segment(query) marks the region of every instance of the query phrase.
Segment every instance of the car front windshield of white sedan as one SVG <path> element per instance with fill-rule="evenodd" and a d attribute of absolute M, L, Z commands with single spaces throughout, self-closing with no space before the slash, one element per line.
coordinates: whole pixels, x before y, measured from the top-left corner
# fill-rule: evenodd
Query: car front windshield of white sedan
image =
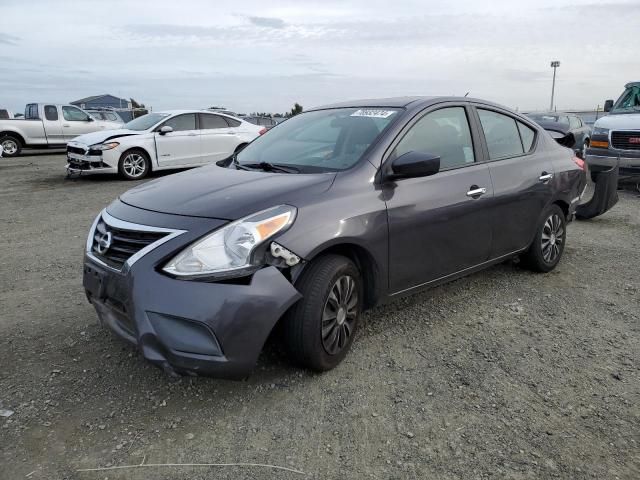
<path fill-rule="evenodd" d="M 400 110 L 396 108 L 380 107 L 363 107 L 359 108 L 341 108 L 311 111 L 294 116 L 255 140 L 237 155 L 236 165 L 240 167 L 261 167 L 270 165 L 281 166 L 300 173 L 318 173 L 345 170 L 356 164 L 367 150 L 398 115 Z"/>
<path fill-rule="evenodd" d="M 124 125 L 124 129 L 139 131 L 147 130 L 165 118 L 169 116 L 169 114 L 157 113 L 150 113 L 130 121 Z"/>

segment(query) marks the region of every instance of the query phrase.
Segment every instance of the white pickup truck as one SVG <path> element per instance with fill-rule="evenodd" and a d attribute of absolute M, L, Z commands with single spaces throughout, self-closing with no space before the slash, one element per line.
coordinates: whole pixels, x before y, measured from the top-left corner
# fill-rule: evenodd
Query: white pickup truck
<path fill-rule="evenodd" d="M 18 156 L 23 148 L 64 148 L 67 142 L 80 135 L 97 131 L 121 128 L 121 123 L 97 120 L 79 108 L 71 105 L 41 104 L 33 103 L 26 106 L 24 118 L 0 120 L 0 145 L 3 157 L 13 157 Z"/>

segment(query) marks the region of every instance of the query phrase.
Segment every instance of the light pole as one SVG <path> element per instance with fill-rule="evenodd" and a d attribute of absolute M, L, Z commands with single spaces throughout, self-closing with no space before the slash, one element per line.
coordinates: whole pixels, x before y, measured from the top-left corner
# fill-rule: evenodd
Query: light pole
<path fill-rule="evenodd" d="M 554 103 L 555 79 L 556 81 L 556 70 L 560 65 L 560 61 L 552 61 L 550 65 L 553 69 L 553 79 L 551 97 L 550 107 L 549 111 L 553 111 Z"/>

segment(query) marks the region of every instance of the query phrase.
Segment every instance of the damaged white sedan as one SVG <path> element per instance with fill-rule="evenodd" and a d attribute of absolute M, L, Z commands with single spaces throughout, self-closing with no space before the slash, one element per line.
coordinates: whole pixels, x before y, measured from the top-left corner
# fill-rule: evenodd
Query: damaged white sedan
<path fill-rule="evenodd" d="M 76 175 L 92 173 L 118 173 L 128 180 L 137 180 L 146 176 L 150 171 L 168 169 L 195 167 L 225 159 L 242 149 L 255 138 L 267 131 L 264 127 L 257 126 L 229 115 L 207 111 L 191 110 L 181 110 L 150 113 L 133 120 L 124 125 L 123 129 L 90 133 L 75 138 L 67 144 L 67 175 Z"/>

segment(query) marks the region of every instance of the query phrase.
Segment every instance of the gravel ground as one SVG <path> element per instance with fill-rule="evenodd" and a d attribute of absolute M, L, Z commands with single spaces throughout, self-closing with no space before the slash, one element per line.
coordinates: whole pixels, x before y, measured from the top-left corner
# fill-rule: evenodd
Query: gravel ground
<path fill-rule="evenodd" d="M 133 184 L 110 176 L 64 180 L 64 156 L 48 154 L 0 161 L 0 408 L 15 412 L 0 419 L 0 478 L 63 479 L 288 479 L 300 478 L 445 479 L 640 478 L 640 198 L 632 191 L 622 192 L 617 207 L 593 221 L 570 224 L 566 254 L 556 271 L 546 275 L 528 273 L 509 263 L 371 311 L 353 349 L 341 367 L 320 376 L 291 367 L 275 341 L 268 346 L 253 375 L 242 383 L 203 378 L 172 379 L 145 362 L 135 350 L 98 326 L 95 312 L 85 300 L 81 283 L 81 264 L 86 232 L 97 212 Z M 143 464 L 189 463 L 258 463 L 286 467 L 302 473 L 256 466 L 160 467 L 83 472 L 79 469 Z"/>

